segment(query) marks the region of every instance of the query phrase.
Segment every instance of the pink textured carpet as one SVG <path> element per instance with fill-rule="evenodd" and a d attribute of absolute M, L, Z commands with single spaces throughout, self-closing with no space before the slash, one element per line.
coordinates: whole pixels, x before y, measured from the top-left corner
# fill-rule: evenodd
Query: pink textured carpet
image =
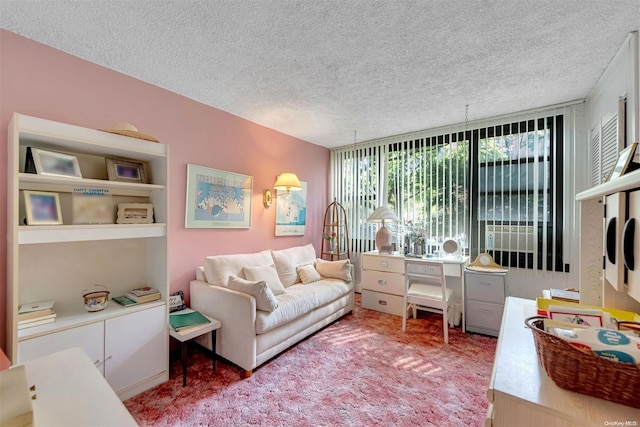
<path fill-rule="evenodd" d="M 358 295 L 355 311 L 281 354 L 254 371 L 252 378 L 242 379 L 242 369 L 219 360 L 213 373 L 209 356 L 196 345 L 190 347 L 187 387 L 182 387 L 182 371 L 179 359 L 171 357 L 170 380 L 125 402 L 126 407 L 141 426 L 423 426 L 483 426 L 488 403 L 486 397 L 497 339 L 486 336 L 462 333 L 460 328 L 450 329 L 449 345 L 443 344 L 441 315 L 421 313 L 418 320 L 409 319 L 407 333 L 401 333 L 401 318 L 360 308 Z"/>

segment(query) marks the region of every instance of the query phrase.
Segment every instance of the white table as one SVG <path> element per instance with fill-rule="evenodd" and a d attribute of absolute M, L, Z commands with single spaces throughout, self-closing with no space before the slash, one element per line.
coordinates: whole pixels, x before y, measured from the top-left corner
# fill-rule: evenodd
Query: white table
<path fill-rule="evenodd" d="M 532 333 L 524 324 L 525 318 L 537 315 L 535 301 L 512 297 L 507 297 L 494 363 L 493 371 L 487 396 L 490 403 L 486 421 L 486 426 L 504 426 L 537 427 L 541 426 L 584 427 L 589 426 L 598 427 L 618 425 L 627 426 L 640 426 L 640 410 L 601 399 L 565 390 L 555 385 L 538 362 Z M 611 424 L 614 422 L 622 422 L 622 424 Z"/>
<path fill-rule="evenodd" d="M 169 326 L 170 336 L 181 342 L 181 362 L 183 370 L 183 387 L 186 386 L 187 370 L 187 349 L 188 341 L 211 331 L 212 345 L 212 365 L 214 372 L 216 368 L 216 352 L 215 354 L 216 344 L 217 330 L 222 326 L 220 321 L 209 317 L 203 314 L 210 322 L 210 323 L 195 326 L 177 331 L 170 327 Z M 173 312 L 169 315 L 174 315 L 194 311 L 190 309 Z"/>
<path fill-rule="evenodd" d="M 104 426 L 137 426 L 136 422 L 102 375 L 84 351 L 79 348 L 71 348 L 24 363 L 28 386 L 35 385 L 36 399 L 32 401 L 33 415 L 33 425 L 50 427 L 87 426 L 97 427 Z"/>

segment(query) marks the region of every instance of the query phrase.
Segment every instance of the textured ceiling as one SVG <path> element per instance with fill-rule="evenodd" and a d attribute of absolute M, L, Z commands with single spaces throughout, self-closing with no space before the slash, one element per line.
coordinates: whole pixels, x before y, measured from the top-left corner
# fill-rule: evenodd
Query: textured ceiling
<path fill-rule="evenodd" d="M 136 1 L 100 0 L 14 1 L 0 0 L 0 27 L 77 56 L 312 143 L 328 147 L 352 144 L 356 130 L 358 142 L 392 135 L 464 122 L 465 105 L 469 104 L 469 121 L 585 98 L 630 31 L 640 29 L 640 0 L 571 0 L 379 1 L 363 0 L 317 1 L 284 0 Z"/>

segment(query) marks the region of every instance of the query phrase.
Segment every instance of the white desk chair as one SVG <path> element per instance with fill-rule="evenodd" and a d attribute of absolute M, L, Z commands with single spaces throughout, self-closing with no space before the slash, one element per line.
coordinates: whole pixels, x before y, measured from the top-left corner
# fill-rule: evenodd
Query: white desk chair
<path fill-rule="evenodd" d="M 448 310 L 452 309 L 453 299 L 453 290 L 446 287 L 446 283 L 443 263 L 438 261 L 434 261 L 415 259 L 405 259 L 405 267 L 406 283 L 405 288 L 402 330 L 406 332 L 407 309 L 412 308 L 414 318 L 417 318 L 417 310 L 421 310 L 438 313 L 442 313 L 443 318 L 444 342 L 448 344 Z"/>

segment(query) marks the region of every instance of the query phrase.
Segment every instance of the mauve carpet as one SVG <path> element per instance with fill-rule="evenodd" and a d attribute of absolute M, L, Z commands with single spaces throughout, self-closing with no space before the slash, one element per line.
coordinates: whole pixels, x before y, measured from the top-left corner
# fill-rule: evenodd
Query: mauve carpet
<path fill-rule="evenodd" d="M 450 328 L 449 345 L 443 344 L 442 317 L 436 314 L 421 314 L 417 320 L 409 319 L 406 333 L 401 332 L 401 318 L 361 308 L 358 294 L 354 313 L 338 320 L 255 370 L 251 378 L 242 379 L 243 370 L 224 361 L 217 361 L 217 371 L 213 371 L 208 353 L 195 344 L 190 347 L 187 386 L 182 388 L 182 369 L 177 356 L 170 361 L 170 380 L 124 402 L 136 421 L 144 426 L 483 426 L 488 404 L 486 396 L 497 339 L 486 336 L 462 333 L 460 328 Z"/>

